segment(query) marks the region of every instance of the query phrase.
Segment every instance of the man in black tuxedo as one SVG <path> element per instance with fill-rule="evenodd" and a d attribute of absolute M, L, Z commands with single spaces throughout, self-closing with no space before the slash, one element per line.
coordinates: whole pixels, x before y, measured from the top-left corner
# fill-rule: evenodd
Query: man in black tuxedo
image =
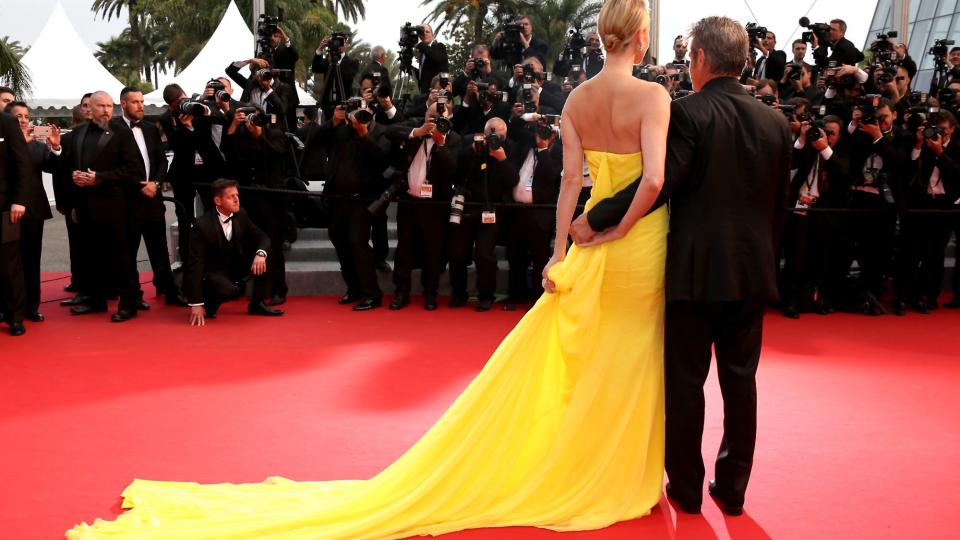
<path fill-rule="evenodd" d="M 153 271 L 153 283 L 158 295 L 164 295 L 166 305 L 186 306 L 175 283 L 169 260 L 164 204 L 162 198 L 162 185 L 166 178 L 168 163 L 159 130 L 156 125 L 144 120 L 144 95 L 137 87 L 125 87 L 120 93 L 120 103 L 122 112 L 120 128 L 130 131 L 137 145 L 138 182 L 127 187 L 127 222 L 128 261 L 131 266 L 131 272 L 138 276 L 137 257 L 142 237 Z M 149 309 L 149 305 L 140 300 L 138 304 L 138 309 Z"/>
<path fill-rule="evenodd" d="M 605 61 L 602 50 L 600 46 L 600 39 L 597 33 L 592 31 L 587 33 L 586 37 L 587 47 L 582 61 L 579 65 L 579 70 L 585 74 L 585 79 L 590 79 L 597 75 L 602 69 Z M 575 79 L 579 76 L 576 71 L 571 69 L 573 66 L 570 61 L 561 55 L 553 65 L 553 74 L 561 79 L 566 78 Z"/>
<path fill-rule="evenodd" d="M 291 87 L 295 85 L 295 74 L 296 64 L 299 59 L 299 54 L 284 30 L 278 25 L 270 40 L 269 47 L 260 52 L 259 57 L 264 59 L 276 69 L 284 70 L 288 70 L 277 75 L 277 78 Z"/>
<path fill-rule="evenodd" d="M 360 73 L 380 74 L 380 86 L 386 89 L 386 91 L 392 93 L 392 89 L 389 72 L 386 66 L 387 57 L 386 50 L 382 45 L 376 45 L 371 50 L 371 61 Z"/>
<path fill-rule="evenodd" d="M 324 81 L 320 99 L 320 107 L 324 114 L 322 121 L 329 121 L 333 114 L 334 108 L 343 101 L 354 96 L 354 81 L 360 69 L 359 61 L 346 54 L 349 44 L 346 39 L 332 59 L 327 50 L 327 46 L 331 40 L 331 36 L 326 36 L 321 42 L 315 53 L 311 66 L 311 72 L 324 75 Z"/>
<path fill-rule="evenodd" d="M 850 41 L 845 38 L 847 27 L 846 23 L 840 19 L 835 19 L 830 22 L 829 43 L 820 44 L 815 32 L 813 37 L 814 57 L 816 65 L 821 68 L 826 67 L 829 61 L 835 61 L 845 65 L 855 65 L 864 59 L 864 55 Z M 831 51 L 828 57 L 828 46 Z"/>
<path fill-rule="evenodd" d="M 491 50 L 491 56 L 496 59 L 501 59 L 508 68 L 524 59 L 533 56 L 537 57 L 542 65 L 546 65 L 546 60 L 548 52 L 548 45 L 544 40 L 533 35 L 533 28 L 529 16 L 522 16 L 516 20 L 516 24 L 520 25 L 520 31 L 517 43 L 511 48 L 504 40 L 504 32 L 498 32 L 494 38 Z"/>
<path fill-rule="evenodd" d="M 415 48 L 419 55 L 418 86 L 421 94 L 429 92 L 433 78 L 440 73 L 445 73 L 449 71 L 448 55 L 445 44 L 435 41 L 432 28 L 429 24 L 423 24 L 423 33 L 419 35 L 420 41 Z"/>
<path fill-rule="evenodd" d="M 506 81 L 500 78 L 493 70 L 489 49 L 485 44 L 477 44 L 472 47 L 471 56 L 467 61 L 463 70 L 453 79 L 452 86 L 453 95 L 457 97 L 464 98 L 467 91 L 467 86 L 470 81 L 478 82 L 482 80 L 496 80 L 498 88 L 506 88 Z"/>
<path fill-rule="evenodd" d="M 421 253 L 423 261 L 422 281 L 425 310 L 436 310 L 439 281 L 443 266 L 445 231 L 450 208 L 443 204 L 419 204 L 419 201 L 450 201 L 453 195 L 453 183 L 459 170 L 458 154 L 461 146 L 460 136 L 452 131 L 444 133 L 437 129 L 436 121 L 441 116 L 440 105 L 429 109 L 427 118 L 413 118 L 390 127 L 385 135 L 402 153 L 406 170 L 407 188 L 399 202 L 397 216 L 398 239 L 393 277 L 396 294 L 390 306 L 390 310 L 399 310 L 410 303 L 411 275 L 417 253 Z M 452 103 L 451 101 L 441 115 L 449 120 Z"/>
<path fill-rule="evenodd" d="M 704 474 L 701 446 L 704 417 L 704 386 L 715 347 L 724 408 L 724 435 L 716 464 L 716 480 L 711 482 L 709 492 L 726 514 L 740 515 L 752 466 L 756 436 L 757 397 L 755 375 L 760 355 L 764 306 L 777 298 L 776 246 L 785 215 L 792 148 L 789 128 L 783 116 L 747 94 L 738 82 L 748 48 L 746 32 L 740 24 L 725 17 L 707 17 L 691 28 L 691 75 L 696 94 L 673 102 L 667 147 L 666 178 L 661 199 L 670 201 L 670 231 L 667 241 L 665 359 L 666 403 L 666 470 L 670 480 L 666 492 L 686 513 L 700 512 Z M 633 199 L 639 181 L 598 205 L 575 222 L 573 229 L 577 243 L 618 224 Z"/>
<path fill-rule="evenodd" d="M 0 112 L 0 208 L 1 216 L 11 222 L 3 224 L 4 230 L 10 225 L 18 225 L 27 210 L 29 184 L 31 173 L 30 159 L 28 153 L 27 145 L 17 120 L 7 112 Z M 11 335 L 17 336 L 25 333 L 23 322 L 26 303 L 24 284 L 23 268 L 21 263 L 19 238 L 0 238 L 0 300 Z"/>
<path fill-rule="evenodd" d="M 776 35 L 769 30 L 764 37 L 752 45 L 759 54 L 756 61 L 756 67 L 754 73 L 754 79 L 759 80 L 769 79 L 776 81 L 780 81 L 783 76 L 787 60 L 785 51 L 776 50 Z"/>
<path fill-rule="evenodd" d="M 243 89 L 240 102 L 249 103 L 261 108 L 268 114 L 277 114 L 278 122 L 285 131 L 294 131 L 297 125 L 296 114 L 296 108 L 299 103 L 295 87 L 284 82 L 271 72 L 271 65 L 266 59 L 256 58 L 245 61 L 237 61 L 226 67 L 226 74 Z M 251 65 L 252 76 L 248 78 L 242 75 L 239 69 L 245 65 Z"/>
<path fill-rule="evenodd" d="M 74 185 L 72 206 L 75 210 L 81 238 L 82 262 L 85 267 L 82 293 L 90 297 L 87 304 L 71 308 L 71 314 L 80 315 L 107 311 L 107 297 L 118 289 L 120 296 L 118 311 L 110 318 L 114 322 L 123 322 L 135 317 L 137 313 L 139 285 L 134 266 L 130 265 L 126 229 L 128 195 L 130 190 L 139 188 L 141 179 L 138 146 L 131 131 L 120 125 L 120 120 L 112 120 L 113 100 L 107 92 L 97 91 L 91 97 L 92 117 L 90 122 L 66 135 L 62 143 L 61 167 L 69 171 Z"/>
<path fill-rule="evenodd" d="M 239 298 L 244 294 L 245 283 L 252 274 L 254 285 L 248 308 L 249 315 L 276 316 L 282 315 L 283 311 L 271 308 L 265 304 L 267 259 L 271 241 L 249 218 L 245 211 L 241 209 L 237 181 L 220 178 L 210 186 L 216 211 L 206 213 L 197 219 L 191 236 L 190 255 L 184 275 L 183 290 L 191 308 L 190 325 L 205 326 L 205 319 L 214 319 L 220 306 L 225 302 Z"/>

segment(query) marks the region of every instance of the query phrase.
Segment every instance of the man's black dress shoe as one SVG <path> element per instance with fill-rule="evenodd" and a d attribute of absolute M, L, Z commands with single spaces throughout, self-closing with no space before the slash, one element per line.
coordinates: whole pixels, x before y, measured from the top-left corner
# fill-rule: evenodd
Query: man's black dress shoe
<path fill-rule="evenodd" d="M 448 307 L 453 308 L 457 308 L 462 307 L 466 305 L 468 301 L 467 297 L 463 296 L 453 296 L 448 303 Z"/>
<path fill-rule="evenodd" d="M 401 309 L 406 306 L 410 303 L 410 299 L 408 294 L 404 293 L 398 293 L 394 298 L 389 307 L 390 310 L 397 310 Z"/>
<path fill-rule="evenodd" d="M 951 309 L 956 309 L 960 308 L 960 296 L 955 296 L 952 300 L 944 305 L 944 308 Z"/>
<path fill-rule="evenodd" d="M 19 336 L 25 334 L 25 328 L 22 322 L 14 322 L 9 324 L 9 332 L 11 336 Z"/>
<path fill-rule="evenodd" d="M 85 305 L 76 305 L 69 310 L 72 315 L 83 315 L 97 313 L 102 313 L 107 311 L 106 306 L 100 307 L 93 307 L 83 304 Z"/>
<path fill-rule="evenodd" d="M 791 306 L 787 306 L 787 307 L 783 309 L 783 315 L 788 318 L 793 319 L 799 319 L 800 315 L 797 309 Z"/>
<path fill-rule="evenodd" d="M 262 301 L 258 302 L 251 302 L 248 307 L 248 315 L 273 316 L 280 316 L 285 313 L 281 310 L 270 308 L 265 302 Z"/>
<path fill-rule="evenodd" d="M 137 314 L 136 311 L 130 311 L 121 309 L 111 316 L 111 322 L 118 323 L 127 321 L 135 318 Z"/>
<path fill-rule="evenodd" d="M 24 315 L 26 319 L 32 322 L 42 322 L 46 319 L 41 313 L 37 312 L 28 312 Z"/>
<path fill-rule="evenodd" d="M 437 296 L 434 292 L 433 294 L 424 294 L 424 306 L 425 310 L 429 311 L 433 311 L 437 309 Z"/>
<path fill-rule="evenodd" d="M 675 505 L 682 511 L 688 514 L 701 514 L 700 504 L 695 504 L 686 502 L 677 497 L 672 488 L 671 484 L 668 482 L 665 489 L 667 497 L 674 502 Z"/>
<path fill-rule="evenodd" d="M 731 516 L 738 516 L 743 514 L 743 508 L 742 504 L 738 505 L 732 505 L 724 501 L 717 487 L 715 480 L 711 480 L 708 487 L 708 491 L 710 495 L 724 514 Z"/>
<path fill-rule="evenodd" d="M 78 294 L 72 298 L 65 300 L 61 301 L 59 305 L 70 307 L 83 305 L 90 301 L 90 297 L 82 294 Z"/>
<path fill-rule="evenodd" d="M 148 303 L 141 299 L 142 300 L 138 300 L 137 305 L 137 310 L 140 311 L 147 311 L 152 307 Z"/>
<path fill-rule="evenodd" d="M 382 301 L 381 297 L 370 297 L 365 299 L 355 306 L 353 307 L 353 311 L 364 311 L 371 310 L 378 307 L 382 306 Z"/>
<path fill-rule="evenodd" d="M 894 311 L 897 316 L 902 316 L 906 315 L 907 307 L 906 303 L 898 300 L 893 303 Z"/>
<path fill-rule="evenodd" d="M 478 312 L 485 312 L 491 309 L 493 304 L 493 300 L 487 299 L 480 299 L 475 309 Z"/>
<path fill-rule="evenodd" d="M 76 286 L 71 282 L 64 286 L 63 289 L 65 292 L 69 292 L 72 293 L 77 292 Z"/>
<path fill-rule="evenodd" d="M 165 297 L 165 305 L 170 306 L 187 307 L 188 305 L 187 301 L 179 294 L 166 294 Z"/>
<path fill-rule="evenodd" d="M 338 300 L 338 304 L 343 305 L 350 304 L 358 301 L 361 299 L 361 295 L 349 292 L 344 295 Z"/>
<path fill-rule="evenodd" d="M 918 313 L 923 314 L 929 314 L 930 312 L 928 307 L 925 301 L 920 301 L 918 302 L 914 302 L 911 307 Z"/>
<path fill-rule="evenodd" d="M 278 294 L 274 294 L 271 298 L 269 304 L 273 306 L 283 305 L 286 301 L 286 295 Z"/>

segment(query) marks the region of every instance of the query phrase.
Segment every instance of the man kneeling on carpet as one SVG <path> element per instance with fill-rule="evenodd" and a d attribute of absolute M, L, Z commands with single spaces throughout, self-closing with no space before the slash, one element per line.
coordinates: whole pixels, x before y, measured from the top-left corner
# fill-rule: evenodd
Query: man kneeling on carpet
<path fill-rule="evenodd" d="M 210 186 L 216 210 L 198 217 L 190 235 L 189 258 L 184 274 L 182 290 L 191 308 L 190 325 L 203 326 L 206 319 L 213 319 L 222 303 L 239 298 L 252 274 L 254 286 L 247 312 L 252 315 L 275 316 L 283 315 L 283 311 L 271 308 L 265 304 L 267 252 L 270 246 L 269 237 L 257 227 L 240 207 L 237 181 L 226 179 L 219 179 Z"/>

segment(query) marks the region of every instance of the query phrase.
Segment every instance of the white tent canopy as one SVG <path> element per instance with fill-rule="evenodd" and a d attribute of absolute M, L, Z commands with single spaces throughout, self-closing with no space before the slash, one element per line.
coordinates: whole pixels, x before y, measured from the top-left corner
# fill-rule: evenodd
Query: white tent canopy
<path fill-rule="evenodd" d="M 26 100 L 32 107 L 71 107 L 79 103 L 82 94 L 100 90 L 107 91 L 117 100 L 124 85 L 111 74 L 95 57 L 87 47 L 67 17 L 62 5 L 58 2 L 39 36 L 21 60 L 30 73 L 32 90 Z"/>
<path fill-rule="evenodd" d="M 211 78 L 225 76 L 225 70 L 229 63 L 238 60 L 251 58 L 255 41 L 253 34 L 246 24 L 235 3 L 231 1 L 217 29 L 201 51 L 185 69 L 175 76 L 171 82 L 178 84 L 188 93 L 200 92 Z M 163 105 L 162 88 L 159 88 L 145 97 L 146 104 Z M 297 90 L 301 105 L 315 105 L 316 101 L 297 84 Z M 243 90 L 234 85 L 233 92 L 234 98 L 239 98 Z M 246 66 L 241 72 L 250 71 Z"/>

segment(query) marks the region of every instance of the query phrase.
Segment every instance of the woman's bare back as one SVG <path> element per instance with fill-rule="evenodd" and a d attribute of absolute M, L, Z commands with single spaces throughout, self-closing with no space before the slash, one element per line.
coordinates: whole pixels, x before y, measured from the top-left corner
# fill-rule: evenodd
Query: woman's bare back
<path fill-rule="evenodd" d="M 644 118 L 652 108 L 647 105 L 655 100 L 664 91 L 662 86 L 620 74 L 602 74 L 578 86 L 570 96 L 564 106 L 563 113 L 574 126 L 583 149 L 623 154 L 641 152 L 641 132 Z"/>

